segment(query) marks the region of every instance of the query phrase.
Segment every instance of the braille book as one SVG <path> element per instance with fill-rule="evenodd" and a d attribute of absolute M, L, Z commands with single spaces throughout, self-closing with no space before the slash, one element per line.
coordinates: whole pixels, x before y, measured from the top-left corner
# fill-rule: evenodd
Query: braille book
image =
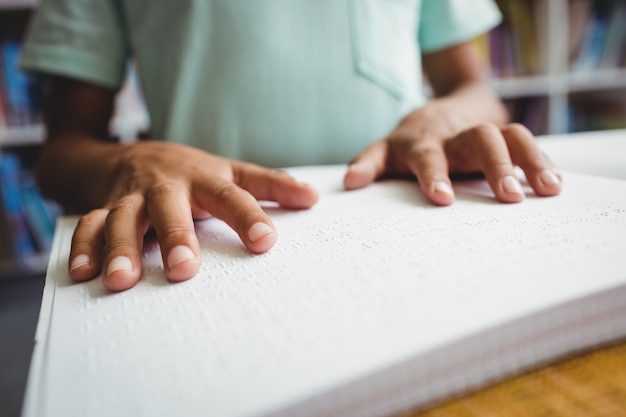
<path fill-rule="evenodd" d="M 419 409 L 564 357 L 626 337 L 626 182 L 566 172 L 561 196 L 540 199 L 526 186 L 527 199 L 521 204 L 499 204 L 483 179 L 455 182 L 456 204 L 438 208 L 428 203 L 413 180 L 386 180 L 357 191 L 342 191 L 343 166 L 291 168 L 294 177 L 319 187 L 321 201 L 310 210 L 290 211 L 263 203 L 280 233 L 276 246 L 262 256 L 249 253 L 232 230 L 215 218 L 196 223 L 204 264 L 195 278 L 175 285 L 165 279 L 157 242 L 146 241 L 143 278 L 134 288 L 117 294 L 106 291 L 99 278 L 85 283 L 72 283 L 66 270 L 75 218 L 64 217 L 58 224 L 44 292 L 23 417 L 176 416 L 258 417 L 263 416 L 392 416 L 409 409 Z"/>

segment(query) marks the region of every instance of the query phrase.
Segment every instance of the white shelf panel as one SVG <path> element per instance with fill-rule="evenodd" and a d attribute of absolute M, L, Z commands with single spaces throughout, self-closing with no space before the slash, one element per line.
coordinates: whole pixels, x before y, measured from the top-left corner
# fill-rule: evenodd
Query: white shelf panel
<path fill-rule="evenodd" d="M 564 88 L 565 86 L 563 81 L 560 77 L 556 77 L 547 75 L 542 75 L 538 76 L 528 76 L 504 78 L 495 78 L 491 80 L 491 84 L 500 97 L 504 99 L 533 96 L 546 96 L 555 92 L 556 87 Z"/>
<path fill-rule="evenodd" d="M 619 89 L 626 88 L 626 69 L 621 68 L 619 69 L 606 69 L 583 72 L 576 72 L 559 75 L 544 75 L 520 77 L 500 78 L 495 78 L 490 81 L 492 85 L 502 99 L 535 96 L 544 96 L 577 92 L 593 91 L 611 89 Z"/>
<path fill-rule="evenodd" d="M 34 145 L 43 143 L 45 130 L 43 125 L 37 125 L 33 126 L 16 128 L 10 128 L 0 129 L 0 147 Z"/>
<path fill-rule="evenodd" d="M 12 261 L 0 261 L 0 279 L 25 276 L 45 273 L 47 266 L 49 257 L 49 253 L 38 253 L 27 259 L 22 262 Z"/>
<path fill-rule="evenodd" d="M 580 92 L 600 90 L 626 88 L 626 68 L 619 69 L 614 69 L 598 70 L 586 72 L 572 72 L 567 76 L 568 87 L 569 92 Z"/>
<path fill-rule="evenodd" d="M 38 0 L 0 0 L 0 10 L 18 9 L 23 8 L 33 8 L 38 4 Z"/>

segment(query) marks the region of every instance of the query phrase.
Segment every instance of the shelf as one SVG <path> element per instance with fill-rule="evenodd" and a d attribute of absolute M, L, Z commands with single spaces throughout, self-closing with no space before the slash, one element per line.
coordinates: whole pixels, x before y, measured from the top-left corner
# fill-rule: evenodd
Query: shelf
<path fill-rule="evenodd" d="M 573 72 L 568 75 L 567 79 L 569 92 L 581 92 L 601 90 L 612 89 L 619 89 L 626 88 L 626 68 L 622 68 L 618 69 L 613 69 L 599 70 L 584 72 Z"/>
<path fill-rule="evenodd" d="M 34 126 L 16 128 L 9 128 L 4 130 L 0 129 L 0 147 L 35 145 L 43 143 L 45 130 L 43 125 L 36 125 Z"/>
<path fill-rule="evenodd" d="M 545 96 L 553 94 L 564 94 L 576 92 L 581 92 L 611 89 L 619 89 L 626 88 L 626 68 L 620 68 L 618 69 L 606 69 L 581 72 L 574 72 L 566 74 L 513 77 L 496 79 L 491 80 L 491 84 L 501 97 L 505 99 L 512 98 L 540 96 Z"/>
<path fill-rule="evenodd" d="M 558 84 L 564 90 L 566 86 L 562 78 L 548 75 L 540 75 L 538 76 L 530 76 L 499 78 L 495 78 L 490 81 L 491 84 L 500 97 L 504 99 L 535 96 L 544 96 L 550 94 Z"/>
<path fill-rule="evenodd" d="M 14 261 L 6 261 L 0 262 L 0 280 L 4 279 L 15 278 L 26 276 L 31 276 L 45 273 L 48 264 L 49 254 L 44 253 L 34 255 L 21 263 Z"/>
<path fill-rule="evenodd" d="M 22 9 L 27 8 L 34 8 L 38 4 L 38 0 L 0 0 L 0 10 Z"/>

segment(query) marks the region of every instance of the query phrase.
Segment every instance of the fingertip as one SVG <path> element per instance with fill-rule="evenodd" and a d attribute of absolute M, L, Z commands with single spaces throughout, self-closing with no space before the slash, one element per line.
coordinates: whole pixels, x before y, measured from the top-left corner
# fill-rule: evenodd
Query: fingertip
<path fill-rule="evenodd" d="M 525 199 L 525 195 L 522 187 L 519 181 L 512 175 L 507 175 L 501 179 L 499 190 L 495 190 L 498 198 L 501 202 L 508 203 L 519 203 Z"/>
<path fill-rule="evenodd" d="M 297 188 L 288 194 L 288 198 L 282 198 L 279 202 L 282 207 L 292 209 L 308 209 L 315 205 L 319 200 L 319 192 L 312 185 L 305 183 L 297 182 Z"/>
<path fill-rule="evenodd" d="M 344 188 L 347 190 L 352 190 L 362 188 L 368 185 L 374 181 L 376 176 L 375 170 L 371 167 L 367 165 L 360 163 L 354 163 L 349 165 L 348 169 L 344 177 Z"/>
<path fill-rule="evenodd" d="M 551 169 L 546 169 L 539 173 L 537 186 L 534 188 L 538 195 L 543 196 L 551 196 L 558 195 L 561 190 L 562 176 L 558 170 L 553 168 Z"/>
<path fill-rule="evenodd" d="M 432 186 L 427 192 L 428 196 L 433 203 L 440 206 L 447 206 L 452 204 L 455 200 L 454 192 L 451 186 L 448 182 L 444 181 L 435 181 Z"/>
<path fill-rule="evenodd" d="M 276 201 L 282 207 L 288 209 L 293 209 L 297 210 L 309 208 L 316 204 L 319 199 L 319 193 L 312 185 L 298 181 L 286 173 L 281 172 L 284 176 L 281 181 L 275 181 L 270 184 L 270 191 L 260 194 L 256 193 L 255 196 L 260 199 L 268 199 L 272 201 Z"/>
<path fill-rule="evenodd" d="M 69 274 L 71 279 L 77 282 L 81 282 L 86 281 L 93 278 L 98 274 L 99 270 L 98 266 L 93 264 L 91 259 L 88 255 L 84 254 L 79 254 L 74 256 L 70 259 L 69 270 Z"/>
<path fill-rule="evenodd" d="M 319 200 L 319 193 L 317 189 L 316 189 L 312 186 L 308 184 L 302 184 L 306 191 L 306 195 L 303 199 L 303 204 L 305 207 L 303 208 L 309 208 L 316 204 Z"/>
<path fill-rule="evenodd" d="M 263 253 L 272 248 L 277 240 L 277 234 L 273 227 L 263 222 L 257 222 L 248 229 L 247 235 L 249 242 L 247 245 L 248 249 L 254 253 Z"/>
<path fill-rule="evenodd" d="M 138 279 L 129 274 L 125 273 L 115 273 L 108 276 L 103 277 L 103 283 L 105 287 L 111 291 L 118 292 L 124 291 L 129 289 L 133 287 L 138 283 Z"/>
<path fill-rule="evenodd" d="M 126 290 L 132 288 L 139 281 L 139 275 L 135 269 L 131 259 L 125 256 L 117 256 L 109 261 L 103 281 L 104 286 L 109 290 L 117 292 Z"/>
<path fill-rule="evenodd" d="M 166 274 L 168 279 L 174 282 L 181 282 L 189 279 L 196 275 L 199 270 L 201 265 L 201 261 L 193 250 L 187 246 L 180 245 L 171 249 L 167 257 L 167 269 Z"/>

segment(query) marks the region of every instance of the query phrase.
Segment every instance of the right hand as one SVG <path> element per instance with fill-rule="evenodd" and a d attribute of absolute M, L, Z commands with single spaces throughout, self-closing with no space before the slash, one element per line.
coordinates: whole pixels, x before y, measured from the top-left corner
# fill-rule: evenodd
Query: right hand
<path fill-rule="evenodd" d="M 213 216 L 226 222 L 240 237 L 246 247 L 253 253 L 264 253 L 276 243 L 277 235 L 274 225 L 258 204 L 257 200 L 275 201 L 287 209 L 308 209 L 318 201 L 318 192 L 310 186 L 296 181 L 285 172 L 219 157 L 191 147 L 161 142 L 147 141 L 129 145 L 117 145 L 114 175 L 109 176 L 108 192 L 103 193 L 102 208 L 95 209 L 82 216 L 73 235 L 69 264 L 69 272 L 72 279 L 79 281 L 91 279 L 104 271 L 103 282 L 109 290 L 122 291 L 132 287 L 140 280 L 143 238 L 149 229 L 154 227 L 161 249 L 165 274 L 170 281 L 182 281 L 193 277 L 199 270 L 201 263 L 199 244 L 195 234 L 193 220 Z"/>

